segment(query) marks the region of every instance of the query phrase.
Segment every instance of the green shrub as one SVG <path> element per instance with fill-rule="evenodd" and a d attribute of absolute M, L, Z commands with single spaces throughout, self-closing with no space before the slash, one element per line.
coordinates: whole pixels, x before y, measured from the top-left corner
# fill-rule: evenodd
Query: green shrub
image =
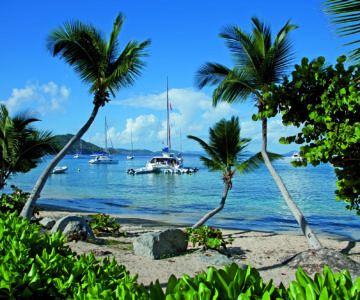
<path fill-rule="evenodd" d="M 227 241 L 223 238 L 222 230 L 211 227 L 205 226 L 201 226 L 194 229 L 190 227 L 186 228 L 185 231 L 189 236 L 189 241 L 193 243 L 193 247 L 195 247 L 196 243 L 204 250 L 209 248 L 213 249 L 217 249 L 221 247 L 226 248 L 226 244 L 231 244 L 233 240 L 230 235 Z"/>
<path fill-rule="evenodd" d="M 118 224 L 114 218 L 110 218 L 110 216 L 105 214 L 98 213 L 98 214 L 93 215 L 89 216 L 91 217 L 91 221 L 89 223 L 94 233 L 94 234 L 107 233 L 108 233 L 114 236 L 118 236 L 121 234 L 120 229 L 121 228 L 120 224 Z"/>
<path fill-rule="evenodd" d="M 151 283 L 147 291 L 144 286 L 137 283 L 137 274 L 131 279 L 124 266 L 118 265 L 114 258 L 111 262 L 107 257 L 102 261 L 95 258 L 93 254 L 79 256 L 72 252 L 69 247 L 65 245 L 65 238 L 60 233 L 39 235 L 40 226 L 29 223 L 28 219 L 23 219 L 15 213 L 0 214 L 0 299 L 150 299 L 154 300 L 211 299 L 284 299 L 288 300 L 309 299 L 346 299 L 353 300 L 360 299 L 360 278 L 353 282 L 349 272 L 345 270 L 340 273 L 333 273 L 328 267 L 324 268 L 323 275 L 317 273 L 312 280 L 300 267 L 296 274 L 297 280 L 290 283 L 287 289 L 281 284 L 276 288 L 271 281 L 264 283 L 258 271 L 250 266 L 245 270 L 234 264 L 218 270 L 211 266 L 206 272 L 195 275 L 193 279 L 185 274 L 179 280 L 171 274 L 164 292 L 159 282 Z"/>
<path fill-rule="evenodd" d="M 39 235 L 40 226 L 29 223 L 28 219 L 23 219 L 14 213 L 1 214 L 0 223 L 0 298 L 7 299 L 114 299 L 121 299 L 123 295 L 134 295 L 140 299 L 142 294 L 147 295 L 145 288 L 138 285 L 136 281 L 137 277 L 130 278 L 124 266 L 118 265 L 115 259 L 111 261 L 106 257 L 102 262 L 96 259 L 93 254 L 79 256 L 72 252 L 69 247 L 64 245 L 66 239 L 60 233 Z"/>
<path fill-rule="evenodd" d="M 0 212 L 3 213 L 9 212 L 11 213 L 17 211 L 18 215 L 21 212 L 26 202 L 26 201 L 29 197 L 30 193 L 25 192 L 24 193 L 22 189 L 20 189 L 13 185 L 11 185 L 13 192 L 9 195 L 3 193 L 1 196 L 0 201 Z M 34 210 L 34 215 L 39 213 L 39 210 L 36 206 Z"/>

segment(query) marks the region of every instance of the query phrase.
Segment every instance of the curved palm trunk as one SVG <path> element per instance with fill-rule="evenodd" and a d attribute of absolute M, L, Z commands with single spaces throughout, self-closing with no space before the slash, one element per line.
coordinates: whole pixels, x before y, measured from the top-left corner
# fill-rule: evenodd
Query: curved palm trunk
<path fill-rule="evenodd" d="M 305 218 L 293 200 L 281 178 L 273 166 L 267 154 L 267 119 L 262 119 L 262 148 L 261 153 L 263 157 L 265 163 L 282 194 L 284 199 L 298 223 L 311 248 L 316 250 L 324 247 L 322 245 L 308 224 Z"/>
<path fill-rule="evenodd" d="M 207 220 L 208 220 L 223 209 L 227 196 L 230 186 L 230 184 L 229 183 L 225 183 L 225 187 L 223 195 L 219 206 L 215 209 L 211 211 L 203 217 L 195 224 L 192 227 L 192 229 L 194 229 L 201 226 L 207 222 Z"/>
<path fill-rule="evenodd" d="M 24 207 L 21 213 L 21 216 L 26 217 L 30 220 L 32 216 L 34 207 L 36 202 L 39 197 L 42 190 L 46 182 L 52 171 L 63 158 L 70 149 L 86 132 L 90 127 L 94 120 L 98 112 L 100 105 L 95 105 L 92 112 L 90 117 L 83 127 L 77 132 L 61 150 L 51 161 L 44 170 L 38 179 L 31 193 L 29 198 L 26 202 Z"/>

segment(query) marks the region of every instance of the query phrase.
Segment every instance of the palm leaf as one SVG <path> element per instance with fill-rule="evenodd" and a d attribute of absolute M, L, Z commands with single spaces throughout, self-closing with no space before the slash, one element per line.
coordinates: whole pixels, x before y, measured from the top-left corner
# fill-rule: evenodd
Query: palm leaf
<path fill-rule="evenodd" d="M 322 3 L 323 9 L 329 16 L 330 21 L 332 25 L 338 26 L 335 30 L 340 38 L 341 37 L 357 34 L 360 32 L 360 5 L 359 1 L 351 0 L 330 0 Z M 355 60 L 360 60 L 360 48 L 347 52 L 352 55 L 350 55 L 350 59 Z M 359 43 L 360 40 L 355 40 L 355 41 L 344 44 L 344 46 L 347 46 Z"/>

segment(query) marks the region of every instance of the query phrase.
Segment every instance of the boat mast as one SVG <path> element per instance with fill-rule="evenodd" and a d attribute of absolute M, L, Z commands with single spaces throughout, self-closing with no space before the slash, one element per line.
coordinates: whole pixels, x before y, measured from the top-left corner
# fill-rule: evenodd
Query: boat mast
<path fill-rule="evenodd" d="M 167 144 L 169 151 L 169 155 L 171 152 L 171 146 L 170 129 L 170 125 L 169 114 L 170 114 L 169 110 L 169 106 L 168 89 L 168 76 L 167 78 Z"/>
<path fill-rule="evenodd" d="M 105 152 L 108 153 L 107 142 L 107 127 L 106 116 L 105 118 Z"/>
<path fill-rule="evenodd" d="M 132 128 L 131 130 L 131 155 L 133 155 L 133 147 L 132 134 Z"/>

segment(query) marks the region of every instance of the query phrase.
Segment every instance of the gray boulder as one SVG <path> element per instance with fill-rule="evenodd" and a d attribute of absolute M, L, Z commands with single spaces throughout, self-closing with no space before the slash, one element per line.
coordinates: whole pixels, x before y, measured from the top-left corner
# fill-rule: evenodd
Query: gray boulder
<path fill-rule="evenodd" d="M 138 237 L 134 240 L 133 245 L 134 254 L 140 256 L 144 256 L 149 257 L 153 259 L 157 259 L 161 258 L 165 256 L 175 256 L 180 254 L 186 251 L 188 243 L 188 235 L 180 229 L 169 229 L 159 232 L 152 232 L 146 233 Z"/>
<path fill-rule="evenodd" d="M 51 233 L 56 233 L 59 229 L 66 237 L 67 241 L 78 240 L 95 239 L 94 233 L 91 228 L 88 224 L 82 217 L 76 216 L 65 216 L 57 221 L 53 228 L 52 227 Z"/>
<path fill-rule="evenodd" d="M 39 221 L 40 225 L 42 225 L 44 228 L 49 229 L 53 228 L 54 224 L 55 226 L 56 220 L 57 219 L 47 217 L 43 218 L 43 219 Z"/>

